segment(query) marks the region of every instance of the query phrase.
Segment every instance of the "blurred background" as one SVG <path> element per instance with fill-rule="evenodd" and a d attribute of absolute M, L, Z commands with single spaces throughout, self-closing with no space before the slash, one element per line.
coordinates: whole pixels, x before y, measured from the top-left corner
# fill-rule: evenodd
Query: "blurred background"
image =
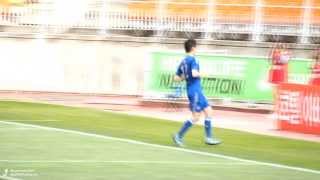
<path fill-rule="evenodd" d="M 314 50 L 320 42 L 320 1 L 314 0 L 186 0 L 182 1 L 164 0 L 155 1 L 147 0 L 135 1 L 115 0 L 0 0 L 0 33 L 1 63 L 0 90 L 19 90 L 98 93 L 103 93 L 141 95 L 145 93 L 146 72 L 150 70 L 148 60 L 154 51 L 171 52 L 183 52 L 181 44 L 185 38 L 194 38 L 199 40 L 199 52 L 212 54 L 263 57 L 268 57 L 271 49 L 278 42 L 287 43 L 292 53 L 292 57 L 310 59 Z M 307 69 L 302 73 L 291 75 L 292 82 L 306 83 L 309 78 Z M 264 83 L 260 83 L 260 87 L 269 88 Z M 263 66 L 268 69 L 268 63 Z"/>
<path fill-rule="evenodd" d="M 1 32 L 57 34 L 102 35 L 115 35 L 120 34 L 125 35 L 145 37 L 155 36 L 162 37 L 183 38 L 191 36 L 203 39 L 230 40 L 262 42 L 275 42 L 279 41 L 295 43 L 319 43 L 320 29 L 319 31 L 320 17 L 320 1 L 314 0 L 183 0 L 179 1 L 169 0 L 160 0 L 156 1 L 150 0 L 70 0 L 66 1 L 60 0 L 1 0 Z"/>

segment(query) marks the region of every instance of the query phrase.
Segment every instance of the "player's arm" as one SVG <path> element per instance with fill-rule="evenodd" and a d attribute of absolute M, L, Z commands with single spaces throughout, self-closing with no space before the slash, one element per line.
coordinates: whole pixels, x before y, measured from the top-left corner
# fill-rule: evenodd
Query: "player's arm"
<path fill-rule="evenodd" d="M 179 67 L 174 77 L 174 81 L 179 82 L 186 80 L 185 79 L 185 77 L 181 69 Z"/>
<path fill-rule="evenodd" d="M 185 80 L 184 74 L 181 68 L 181 65 L 179 65 L 179 66 L 174 77 L 174 81 L 179 82 Z"/>
<path fill-rule="evenodd" d="M 192 69 L 192 75 L 194 78 L 201 77 L 201 75 L 199 71 L 200 70 L 194 69 Z"/>
<path fill-rule="evenodd" d="M 180 76 L 176 75 L 174 77 L 174 81 L 179 82 L 184 81 L 185 80 L 184 76 Z"/>

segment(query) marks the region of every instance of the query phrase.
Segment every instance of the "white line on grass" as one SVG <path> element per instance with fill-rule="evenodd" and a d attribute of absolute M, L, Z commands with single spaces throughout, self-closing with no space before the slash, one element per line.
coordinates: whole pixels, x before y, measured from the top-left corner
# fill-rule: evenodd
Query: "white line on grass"
<path fill-rule="evenodd" d="M 4 176 L 0 176 L 0 180 L 22 180 L 20 179 L 14 178 L 12 177 Z"/>
<path fill-rule="evenodd" d="M 31 127 L 53 131 L 67 133 L 75 134 L 85 136 L 98 138 L 116 141 L 129 143 L 139 145 L 143 145 L 153 147 L 166 149 L 184 152 L 206 156 L 219 158 L 247 163 L 253 163 L 257 165 L 261 165 L 270 167 L 279 168 L 309 173 L 320 174 L 320 171 L 304 168 L 290 166 L 272 163 L 263 162 L 251 160 L 248 160 L 240 158 L 229 156 L 211 153 L 198 151 L 194 150 L 180 148 L 162 145 L 147 143 L 139 141 L 121 138 L 112 137 L 108 136 L 95 134 L 72 130 L 63 129 L 50 127 L 46 127 L 44 126 L 27 124 L 14 122 L 0 121 L 0 123 L 7 124 L 16 125 L 20 126 Z"/>
<path fill-rule="evenodd" d="M 237 165 L 243 165 L 245 166 L 256 165 L 252 163 L 246 163 L 240 162 L 236 163 L 232 162 L 228 163 L 216 162 L 197 162 L 177 161 L 118 161 L 98 160 L 0 160 L 0 162 L 5 163 L 22 163 L 20 164 L 27 163 L 55 163 L 59 164 L 60 163 L 64 163 L 68 164 L 69 163 L 73 163 L 78 164 L 83 163 L 87 164 L 88 163 L 97 163 L 116 164 L 163 164 L 167 165 L 171 164 L 188 165 L 228 165 L 232 166 Z"/>
<path fill-rule="evenodd" d="M 35 128 L 27 127 L 17 127 L 13 128 L 5 127 L 0 127 L 0 132 L 4 131 L 17 130 L 35 130 Z"/>
<path fill-rule="evenodd" d="M 9 121 L 9 120 L 5 122 L 58 122 L 62 120 L 11 120 Z"/>

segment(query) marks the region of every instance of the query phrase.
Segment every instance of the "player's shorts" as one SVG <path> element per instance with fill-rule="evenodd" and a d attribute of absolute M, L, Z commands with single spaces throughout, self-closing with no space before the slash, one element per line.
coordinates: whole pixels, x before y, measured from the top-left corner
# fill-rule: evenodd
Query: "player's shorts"
<path fill-rule="evenodd" d="M 279 84 L 287 82 L 288 77 L 286 76 L 288 76 L 287 67 L 283 65 L 276 65 L 278 66 L 274 66 L 270 69 L 269 74 L 269 82 L 273 84 Z"/>
<path fill-rule="evenodd" d="M 207 99 L 203 94 L 202 92 L 197 92 L 198 91 L 194 92 L 188 92 L 189 106 L 190 110 L 193 112 L 200 112 L 207 108 L 208 106 L 209 108 L 209 104 Z"/>

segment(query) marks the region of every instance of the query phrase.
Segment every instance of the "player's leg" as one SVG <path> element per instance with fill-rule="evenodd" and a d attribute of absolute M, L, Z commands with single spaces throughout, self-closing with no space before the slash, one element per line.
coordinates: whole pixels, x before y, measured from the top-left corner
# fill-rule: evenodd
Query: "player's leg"
<path fill-rule="evenodd" d="M 218 139 L 213 137 L 212 129 L 213 131 L 212 124 L 212 112 L 213 112 L 211 108 L 211 106 L 207 106 L 209 107 L 206 107 L 203 111 L 205 115 L 205 118 L 204 125 L 206 138 L 205 136 L 205 143 L 209 145 L 217 145 L 221 143 L 221 140 Z"/>
<path fill-rule="evenodd" d="M 193 125 L 194 124 L 200 120 L 201 113 L 197 112 L 192 112 L 192 118 L 185 121 L 184 123 L 177 134 L 175 134 L 173 138 L 175 143 L 179 146 L 183 146 L 183 139 L 185 135 L 188 131 Z"/>
<path fill-rule="evenodd" d="M 209 106 L 205 108 L 203 112 L 204 112 L 205 118 L 204 125 L 206 138 L 212 138 L 212 110 L 210 106 Z"/>
<path fill-rule="evenodd" d="M 212 138 L 212 129 L 211 125 L 212 117 L 212 111 L 211 107 L 208 102 L 206 97 L 201 93 L 199 96 L 199 103 L 198 107 L 204 112 L 205 117 L 204 126 L 206 138 Z"/>
<path fill-rule="evenodd" d="M 195 123 L 199 121 L 200 120 L 201 112 L 197 112 L 198 98 L 195 96 L 188 96 L 190 102 L 189 107 L 192 113 L 192 118 L 185 121 L 184 123 L 177 134 L 176 133 L 173 137 L 174 142 L 179 146 L 183 146 L 183 138 L 188 131 L 193 125 Z"/>
<path fill-rule="evenodd" d="M 208 102 L 206 97 L 202 94 L 200 98 L 200 106 L 202 109 L 204 113 L 205 117 L 204 125 L 205 133 L 205 143 L 210 145 L 214 145 L 222 143 L 221 142 L 221 141 L 215 138 L 213 138 L 212 127 L 212 114 L 213 112 L 211 107 Z"/>

